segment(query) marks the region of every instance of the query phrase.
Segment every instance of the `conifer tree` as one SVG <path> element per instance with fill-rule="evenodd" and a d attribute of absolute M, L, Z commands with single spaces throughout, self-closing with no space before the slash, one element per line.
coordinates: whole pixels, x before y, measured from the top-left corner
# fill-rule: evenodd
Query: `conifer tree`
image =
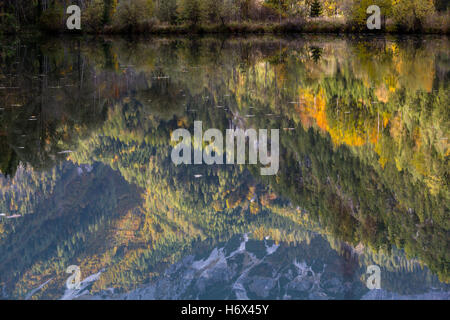
<path fill-rule="evenodd" d="M 319 17 L 322 13 L 322 6 L 319 0 L 314 0 L 311 5 L 311 9 L 310 14 L 311 17 Z"/>

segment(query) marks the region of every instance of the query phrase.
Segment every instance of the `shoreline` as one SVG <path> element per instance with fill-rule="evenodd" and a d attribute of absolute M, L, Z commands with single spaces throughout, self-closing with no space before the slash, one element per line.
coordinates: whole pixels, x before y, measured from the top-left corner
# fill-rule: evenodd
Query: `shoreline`
<path fill-rule="evenodd" d="M 56 35 L 141 35 L 206 35 L 210 34 L 214 35 L 218 34 L 223 35 L 278 35 L 301 34 L 327 34 L 350 35 L 450 35 L 450 30 L 429 28 L 421 31 L 409 31 L 396 29 L 392 26 L 388 26 L 382 30 L 365 30 L 357 29 L 353 26 L 345 24 L 336 25 L 311 23 L 299 24 L 289 22 L 285 22 L 280 24 L 255 24 L 250 23 L 219 25 L 163 25 L 149 26 L 145 25 L 126 29 L 116 29 L 111 26 L 106 26 L 101 29 L 96 31 L 87 29 L 75 30 L 68 30 L 64 28 L 56 30 L 47 30 L 34 26 L 29 26 L 16 32 L 10 33 L 0 33 L 0 36 L 13 35 L 33 34 Z"/>

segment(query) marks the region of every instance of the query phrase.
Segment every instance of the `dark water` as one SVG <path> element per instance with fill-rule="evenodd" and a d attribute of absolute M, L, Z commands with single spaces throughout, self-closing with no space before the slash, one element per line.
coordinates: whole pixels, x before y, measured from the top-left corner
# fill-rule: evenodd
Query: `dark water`
<path fill-rule="evenodd" d="M 84 297 L 109 298 L 176 299 L 246 299 L 333 299 L 410 298 L 449 299 L 449 126 L 450 43 L 447 37 L 395 38 L 350 38 L 330 36 L 312 36 L 293 38 L 256 37 L 244 38 L 172 38 L 126 39 L 118 38 L 0 39 L 0 282 L 3 299 L 51 299 Z M 174 165 L 170 157 L 174 144 L 170 139 L 172 131 L 183 127 L 193 133 L 194 121 L 202 121 L 204 128 L 279 129 L 279 170 L 276 175 L 261 176 L 260 165 Z M 67 266 L 80 266 L 83 289 L 77 292 L 66 290 Z M 369 265 L 379 265 L 381 272 L 381 290 L 369 290 L 366 285 Z"/>

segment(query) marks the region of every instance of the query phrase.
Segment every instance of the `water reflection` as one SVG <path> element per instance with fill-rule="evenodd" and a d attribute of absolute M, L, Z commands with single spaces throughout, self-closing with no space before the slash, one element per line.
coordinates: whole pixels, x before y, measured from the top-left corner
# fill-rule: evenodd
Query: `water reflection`
<path fill-rule="evenodd" d="M 205 38 L 99 39 L 51 39 L 47 40 L 7 39 L 0 48 L 0 213 L 0 278 L 4 296 L 18 298 L 59 298 L 64 294 L 65 268 L 73 263 L 81 267 L 83 278 L 102 271 L 98 280 L 88 285 L 92 292 L 101 296 L 106 288 L 116 288 L 115 294 L 122 294 L 151 281 L 146 290 L 161 283 L 170 272 L 169 265 L 180 265 L 191 275 L 193 267 L 185 260 L 201 251 L 207 258 L 245 233 L 256 247 L 270 240 L 281 247 L 266 259 L 277 260 L 268 267 L 252 260 L 258 254 L 247 248 L 238 256 L 255 264 L 237 263 L 242 272 L 230 273 L 231 261 L 216 258 L 230 268 L 220 272 L 211 271 L 218 283 L 227 282 L 228 292 L 209 291 L 200 285 L 202 275 L 194 272 L 196 283 L 181 296 L 170 295 L 170 290 L 157 298 L 216 297 L 234 298 L 245 292 L 249 298 L 361 298 L 369 291 L 364 287 L 366 265 L 377 264 L 382 268 L 384 290 L 400 295 L 424 294 L 434 290 L 448 290 L 448 197 L 449 43 L 447 37 L 390 39 L 382 38 L 358 39 L 310 36 L 291 40 L 267 37 L 218 39 Z M 211 128 L 280 128 L 280 170 L 276 176 L 260 177 L 258 167 L 242 165 L 172 165 L 170 133 L 180 127 L 191 131 L 196 120 Z M 327 265 L 337 265 L 326 281 L 311 291 L 313 280 L 299 277 L 298 265 L 317 271 Z M 243 269 L 258 266 L 257 279 L 243 276 Z M 274 280 L 288 277 L 289 269 L 293 278 L 277 287 Z M 177 288 L 182 280 L 175 278 L 166 286 Z M 274 284 L 268 292 L 263 291 L 266 284 Z"/>

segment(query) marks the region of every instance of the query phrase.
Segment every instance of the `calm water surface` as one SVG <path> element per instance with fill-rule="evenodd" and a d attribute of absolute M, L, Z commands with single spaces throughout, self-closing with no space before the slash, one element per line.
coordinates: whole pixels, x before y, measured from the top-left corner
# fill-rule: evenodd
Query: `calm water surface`
<path fill-rule="evenodd" d="M 449 129 L 450 41 L 445 37 L 397 38 L 351 38 L 332 36 L 305 36 L 293 38 L 259 37 L 235 38 L 110 38 L 0 39 L 0 295 L 7 299 L 109 298 L 174 299 L 411 299 L 416 298 L 449 299 Z M 280 129 L 280 163 L 277 175 L 260 176 L 260 165 L 174 165 L 171 160 L 171 133 L 178 128 L 192 129 L 195 121 L 203 121 L 203 128 Z M 81 271 L 82 290 L 66 290 L 67 266 L 78 265 Z M 369 290 L 366 284 L 370 264 L 381 268 L 381 290 Z"/>

